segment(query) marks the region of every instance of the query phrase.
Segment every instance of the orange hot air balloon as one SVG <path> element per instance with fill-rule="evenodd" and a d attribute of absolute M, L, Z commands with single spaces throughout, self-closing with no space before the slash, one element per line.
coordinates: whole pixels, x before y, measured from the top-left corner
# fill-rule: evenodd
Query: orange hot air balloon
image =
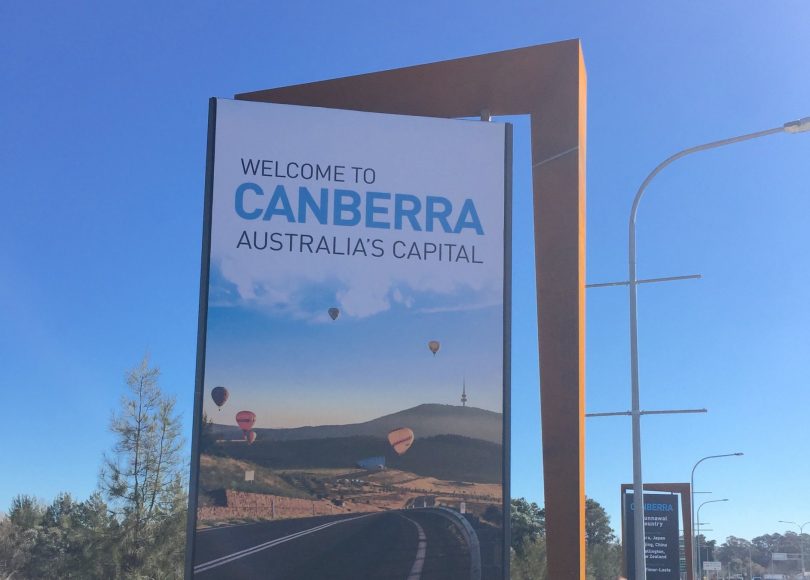
<path fill-rule="evenodd" d="M 440 345 L 439 341 L 433 340 L 432 340 L 428 342 L 428 347 L 435 357 L 436 353 L 440 350 Z"/>
<path fill-rule="evenodd" d="M 248 411 L 241 411 L 236 414 L 236 421 L 240 428 L 246 433 L 252 429 L 256 419 L 255 413 Z"/>
<path fill-rule="evenodd" d="M 250 431 L 246 433 L 246 437 L 248 445 L 250 445 L 254 442 L 256 438 L 256 434 L 253 430 Z"/>
<path fill-rule="evenodd" d="M 395 429 L 389 432 L 387 437 L 389 442 L 394 450 L 399 455 L 403 455 L 412 445 L 414 441 L 414 432 L 409 428 L 404 427 L 402 428 Z"/>
<path fill-rule="evenodd" d="M 338 318 L 340 314 L 340 310 L 337 308 L 333 307 L 328 309 L 328 313 L 331 318 L 333 321 L 337 319 Z"/>
<path fill-rule="evenodd" d="M 216 405 L 220 408 L 227 402 L 229 396 L 229 392 L 225 387 L 221 386 L 216 386 L 211 392 L 211 396 Z"/>

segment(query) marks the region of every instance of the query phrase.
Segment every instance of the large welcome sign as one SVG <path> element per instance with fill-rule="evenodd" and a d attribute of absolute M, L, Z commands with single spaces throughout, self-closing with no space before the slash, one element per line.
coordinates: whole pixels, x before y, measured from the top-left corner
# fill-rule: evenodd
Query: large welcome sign
<path fill-rule="evenodd" d="M 194 538 L 190 545 L 193 576 L 203 578 L 304 578 L 389 579 L 504 578 L 508 511 L 508 340 L 510 127 L 504 124 L 391 115 L 213 99 L 212 103 L 192 482 Z"/>

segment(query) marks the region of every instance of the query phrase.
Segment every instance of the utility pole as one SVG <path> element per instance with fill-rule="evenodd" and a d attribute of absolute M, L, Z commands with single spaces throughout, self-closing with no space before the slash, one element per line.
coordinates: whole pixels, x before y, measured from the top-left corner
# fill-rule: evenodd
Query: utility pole
<path fill-rule="evenodd" d="M 637 278 L 636 249 L 636 219 L 640 202 L 649 184 L 662 170 L 675 161 L 694 153 L 752 139 L 783 132 L 792 133 L 810 131 L 810 116 L 794 121 L 788 122 L 778 127 L 712 142 L 685 149 L 669 157 L 653 169 L 641 184 L 632 203 L 629 221 L 628 252 L 628 281 L 604 284 L 600 286 L 625 285 L 629 287 L 630 321 L 631 402 L 633 466 L 633 479 L 634 497 L 643 498 L 643 486 L 641 460 L 641 415 L 639 391 L 637 307 L 637 287 L 640 282 Z M 633 580 L 646 580 L 645 548 L 643 502 L 640 502 L 641 509 L 634 510 L 634 536 L 635 552 L 634 557 L 636 576 Z M 659 281 L 674 279 L 694 278 L 697 276 L 686 276 L 654 280 Z"/>

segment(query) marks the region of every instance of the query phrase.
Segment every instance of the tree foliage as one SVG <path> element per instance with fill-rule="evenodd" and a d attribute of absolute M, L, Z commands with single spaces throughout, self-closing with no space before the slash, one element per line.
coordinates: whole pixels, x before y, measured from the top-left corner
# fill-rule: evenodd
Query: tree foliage
<path fill-rule="evenodd" d="M 616 537 L 613 530 L 610 525 L 610 519 L 603 507 L 595 500 L 587 497 L 585 506 L 586 512 L 586 544 L 590 547 L 600 545 L 608 545 L 616 542 Z"/>
<path fill-rule="evenodd" d="M 764 552 L 750 541 L 734 536 L 729 536 L 724 543 L 715 549 L 715 558 L 721 562 L 724 568 L 731 573 L 749 575 L 749 571 L 760 576 L 766 572 L 767 564 L 770 560 L 770 552 Z"/>
<path fill-rule="evenodd" d="M 522 543 L 520 553 L 513 549 L 510 567 L 511 569 L 510 580 L 547 580 L 546 555 L 546 550 L 545 535 L 543 534 L 533 539 L 528 539 Z"/>
<path fill-rule="evenodd" d="M 158 383 L 160 371 L 157 367 L 150 367 L 148 358 L 144 357 L 140 364 L 126 374 L 126 384 L 128 393 L 122 396 L 119 412 L 112 417 L 110 428 L 116 438 L 112 454 L 105 455 L 100 481 L 102 489 L 109 501 L 115 518 L 120 524 L 119 541 L 124 572 L 128 574 L 144 573 L 151 577 L 158 577 L 170 571 L 179 576 L 182 569 L 183 549 L 183 530 L 187 500 L 183 473 L 181 425 L 175 411 L 175 399 L 164 394 Z"/>
<path fill-rule="evenodd" d="M 0 563 L 4 563 L 6 572 L 16 578 L 76 578 L 99 579 L 115 577 L 118 568 L 115 559 L 114 543 L 117 526 L 100 494 L 95 493 L 85 502 L 77 502 L 68 494 L 60 494 L 49 506 L 44 506 L 35 499 L 28 496 L 19 496 L 13 500 L 7 519 L 0 523 Z"/>
<path fill-rule="evenodd" d="M 215 446 L 216 438 L 214 431 L 214 421 L 205 413 L 203 413 L 198 440 L 199 450 L 200 454 L 207 454 L 216 453 L 217 447 Z"/>
<path fill-rule="evenodd" d="M 622 569 L 622 548 L 620 543 L 612 541 L 608 543 L 598 543 L 587 546 L 587 566 L 586 575 L 588 580 L 614 580 L 620 576 Z"/>
<path fill-rule="evenodd" d="M 512 546 L 511 579 L 520 579 L 545 580 L 547 576 L 546 565 L 545 520 L 545 510 L 537 505 L 522 498 L 512 499 L 511 512 Z M 587 498 L 586 506 L 587 579 L 592 580 L 615 580 L 621 570 L 621 547 L 610 524 L 610 519 L 603 507 L 595 500 Z"/>
<path fill-rule="evenodd" d="M 527 546 L 531 542 L 545 535 L 545 510 L 533 502 L 529 502 L 523 498 L 511 499 L 511 546 L 514 551 L 522 557 Z"/>
<path fill-rule="evenodd" d="M 0 519 L 0 578 L 29 579 L 51 578 L 68 579 L 157 579 L 182 577 L 187 500 L 180 420 L 175 411 L 175 400 L 163 393 L 158 384 L 159 370 L 150 366 L 146 358 L 126 375 L 127 394 L 122 398 L 119 410 L 113 416 L 110 427 L 116 439 L 114 447 L 103 459 L 99 490 L 84 501 L 78 502 L 68 494 L 59 494 L 49 506 L 30 496 L 20 495 L 12 500 L 7 517 Z"/>

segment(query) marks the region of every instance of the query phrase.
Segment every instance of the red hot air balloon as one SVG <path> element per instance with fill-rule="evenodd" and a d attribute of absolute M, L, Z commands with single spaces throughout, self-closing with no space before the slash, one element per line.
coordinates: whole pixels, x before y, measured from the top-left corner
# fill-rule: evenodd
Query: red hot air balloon
<path fill-rule="evenodd" d="M 440 345 L 439 341 L 433 340 L 432 340 L 428 342 L 428 346 L 429 350 L 433 353 L 434 357 L 438 351 L 440 350 Z"/>
<path fill-rule="evenodd" d="M 387 437 L 390 444 L 394 450 L 398 455 L 402 455 L 411 447 L 414 441 L 414 432 L 409 428 L 398 428 L 389 432 Z"/>
<path fill-rule="evenodd" d="M 215 403 L 220 409 L 227 401 L 229 396 L 229 392 L 225 387 L 221 386 L 216 386 L 211 392 L 211 397 Z"/>
<path fill-rule="evenodd" d="M 248 432 L 252 430 L 254 424 L 256 419 L 255 413 L 248 411 L 241 411 L 236 414 L 236 421 L 239 426 L 244 432 L 246 437 Z"/>
<path fill-rule="evenodd" d="M 254 442 L 256 438 L 256 434 L 255 432 L 251 430 L 252 431 L 246 432 L 246 438 L 248 445 L 250 445 Z"/>

